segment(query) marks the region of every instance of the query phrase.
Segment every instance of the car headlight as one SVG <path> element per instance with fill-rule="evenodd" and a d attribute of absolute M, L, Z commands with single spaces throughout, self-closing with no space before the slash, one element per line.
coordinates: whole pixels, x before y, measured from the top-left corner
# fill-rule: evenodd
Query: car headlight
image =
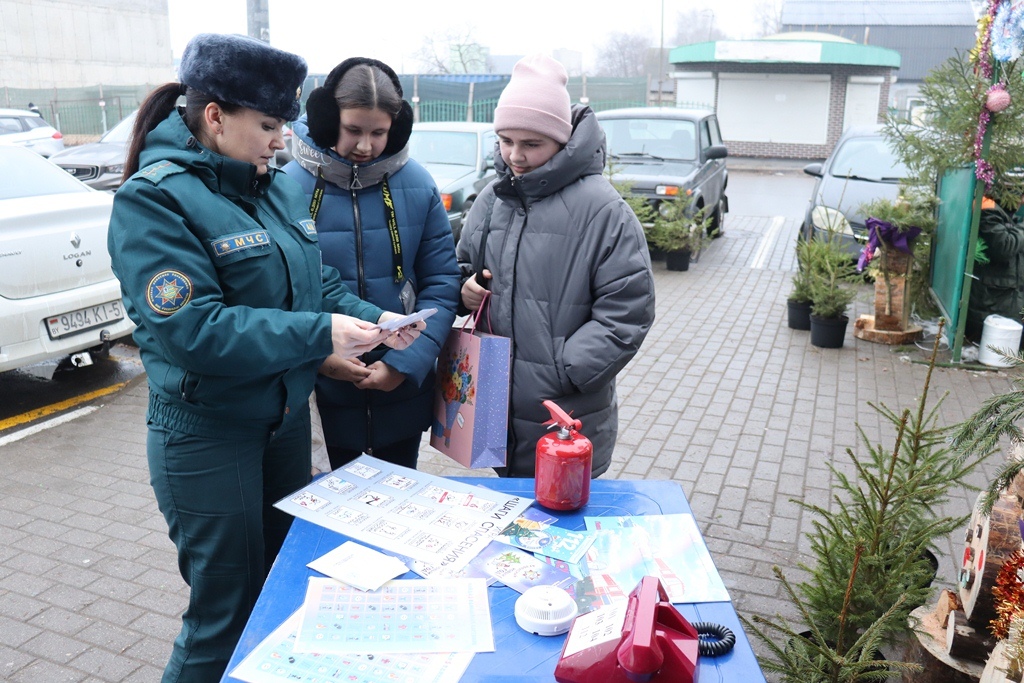
<path fill-rule="evenodd" d="M 842 212 L 830 207 L 818 205 L 811 210 L 811 221 L 814 228 L 821 230 L 854 236 L 851 225 Z"/>
<path fill-rule="evenodd" d="M 115 165 L 104 166 L 104 172 L 112 174 L 123 174 L 124 170 L 124 164 L 115 164 Z"/>
<path fill-rule="evenodd" d="M 678 186 L 668 185 L 658 185 L 655 189 L 655 193 L 659 196 L 676 196 L 680 194 L 680 189 Z"/>
<path fill-rule="evenodd" d="M 665 218 L 669 218 L 673 212 L 673 208 L 672 204 L 666 201 L 658 202 L 657 208 L 658 212 L 661 216 Z"/>
<path fill-rule="evenodd" d="M 450 212 L 452 205 L 452 195 L 447 193 L 442 193 L 441 197 L 443 205 L 446 211 Z"/>

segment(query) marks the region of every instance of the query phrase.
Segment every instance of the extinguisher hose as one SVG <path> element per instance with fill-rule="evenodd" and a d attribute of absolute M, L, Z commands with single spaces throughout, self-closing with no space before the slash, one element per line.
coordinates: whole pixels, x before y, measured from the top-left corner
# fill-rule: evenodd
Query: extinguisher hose
<path fill-rule="evenodd" d="M 736 641 L 734 633 L 728 628 L 722 625 L 710 622 L 697 622 L 693 624 L 699 636 L 698 645 L 698 652 L 700 656 L 714 657 L 726 654 L 732 650 Z"/>

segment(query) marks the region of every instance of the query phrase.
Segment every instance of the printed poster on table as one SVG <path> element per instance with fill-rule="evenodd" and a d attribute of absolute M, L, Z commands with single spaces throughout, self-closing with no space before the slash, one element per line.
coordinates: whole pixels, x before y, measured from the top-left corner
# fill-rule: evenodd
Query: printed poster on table
<path fill-rule="evenodd" d="M 465 484 L 385 462 L 367 455 L 362 456 L 278 501 L 274 506 L 295 516 L 376 547 L 447 569 L 460 569 L 531 504 L 532 499 L 497 491 L 481 486 Z"/>
<path fill-rule="evenodd" d="M 584 517 L 587 528 L 598 532 L 586 556 L 590 585 L 580 589 L 606 604 L 629 595 L 645 575 L 658 576 L 672 603 L 691 603 L 729 601 L 729 595 L 708 551 L 692 514 L 670 514 L 632 517 Z"/>
<path fill-rule="evenodd" d="M 424 652 L 493 652 L 494 646 L 486 583 L 483 579 L 397 580 L 388 582 L 379 590 L 366 592 L 327 578 L 310 578 L 302 611 L 302 619 L 294 645 L 294 651 L 340 654 L 371 652 L 378 654 Z"/>
<path fill-rule="evenodd" d="M 230 674 L 233 678 L 250 683 L 280 683 L 285 680 L 294 683 L 396 683 L 458 683 L 475 654 L 471 652 L 431 654 L 369 654 L 347 655 L 296 653 L 293 648 L 301 617 L 300 611 L 296 611 L 252 651 Z"/>

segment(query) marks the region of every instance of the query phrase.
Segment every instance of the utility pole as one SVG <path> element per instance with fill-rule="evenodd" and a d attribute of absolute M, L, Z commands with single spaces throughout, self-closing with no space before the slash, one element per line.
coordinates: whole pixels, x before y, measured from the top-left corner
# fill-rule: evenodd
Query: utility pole
<path fill-rule="evenodd" d="M 661 16 L 660 37 L 658 67 L 659 71 L 658 86 L 658 106 L 662 107 L 663 89 L 663 81 L 666 69 L 664 65 L 665 56 L 664 51 L 664 34 L 665 12 L 665 1 L 661 0 Z"/>
<path fill-rule="evenodd" d="M 249 36 L 263 41 L 269 43 L 270 41 L 269 26 L 269 10 L 268 6 L 269 0 L 246 0 L 247 6 L 247 28 Z"/>

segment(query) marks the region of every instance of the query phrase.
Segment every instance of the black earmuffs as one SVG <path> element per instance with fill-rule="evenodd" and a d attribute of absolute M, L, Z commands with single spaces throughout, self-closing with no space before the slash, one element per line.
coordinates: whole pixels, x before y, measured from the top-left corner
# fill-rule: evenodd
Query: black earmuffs
<path fill-rule="evenodd" d="M 328 76 L 323 86 L 316 88 L 311 92 L 306 104 L 307 122 L 310 137 L 320 147 L 329 149 L 338 143 L 340 122 L 340 110 L 334 96 L 334 92 L 338 84 L 347 71 L 356 66 L 365 65 L 377 67 L 387 75 L 394 85 L 399 96 L 403 97 L 403 91 L 397 75 L 392 68 L 381 61 L 369 58 L 355 57 L 345 60 L 334 68 Z M 399 113 L 394 117 L 383 154 L 392 154 L 399 151 L 405 147 L 411 134 L 413 122 L 413 111 L 411 105 L 403 99 Z"/>

